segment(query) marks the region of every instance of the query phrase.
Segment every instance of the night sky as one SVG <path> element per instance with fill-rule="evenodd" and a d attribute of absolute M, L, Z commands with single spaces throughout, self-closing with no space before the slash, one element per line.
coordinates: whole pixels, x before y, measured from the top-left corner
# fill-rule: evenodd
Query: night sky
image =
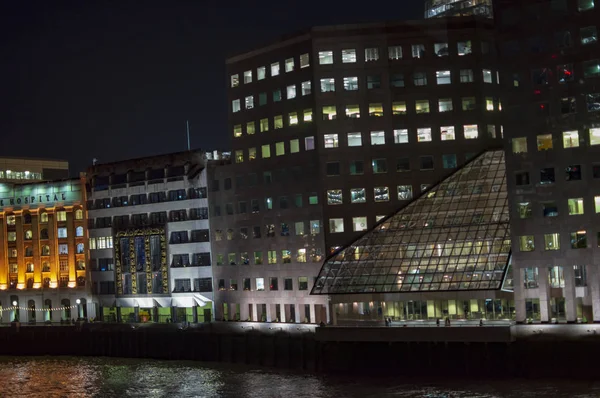
<path fill-rule="evenodd" d="M 73 176 L 86 168 L 94 157 L 106 162 L 186 149 L 185 120 L 190 120 L 192 148 L 228 149 L 225 58 L 276 41 L 280 36 L 302 30 L 311 26 L 399 19 L 421 19 L 423 12 L 422 0 L 368 3 L 333 0 L 288 1 L 272 0 L 236 2 L 192 1 L 39 1 L 1 1 L 0 6 L 0 156 L 59 158 L 69 160 Z"/>

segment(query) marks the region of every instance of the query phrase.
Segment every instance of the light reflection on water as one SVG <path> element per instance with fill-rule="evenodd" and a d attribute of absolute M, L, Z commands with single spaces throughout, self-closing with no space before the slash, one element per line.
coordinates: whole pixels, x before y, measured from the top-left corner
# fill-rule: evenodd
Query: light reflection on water
<path fill-rule="evenodd" d="M 271 397 L 299 398 L 378 397 L 411 398 L 416 397 L 439 398 L 493 398 L 497 397 L 516 398 L 555 397 L 592 398 L 600 396 L 600 383 L 557 381 L 548 382 L 519 380 L 483 381 L 476 380 L 428 382 L 383 378 L 351 378 L 311 375 L 250 368 L 219 364 L 200 364 L 192 362 L 163 361 L 105 358 L 35 357 L 0 357 L 0 397 L 146 397 L 150 398 L 167 397 L 242 397 L 246 398 Z"/>

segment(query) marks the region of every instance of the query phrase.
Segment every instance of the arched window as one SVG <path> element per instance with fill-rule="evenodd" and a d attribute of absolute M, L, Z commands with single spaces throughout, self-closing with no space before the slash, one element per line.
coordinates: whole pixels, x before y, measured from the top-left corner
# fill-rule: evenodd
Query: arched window
<path fill-rule="evenodd" d="M 76 281 L 78 287 L 85 287 L 85 277 L 81 276 L 77 278 Z"/>
<path fill-rule="evenodd" d="M 83 218 L 83 210 L 81 209 L 76 209 L 75 212 L 75 219 L 78 220 L 82 220 Z"/>
<path fill-rule="evenodd" d="M 78 260 L 77 263 L 77 270 L 85 270 L 86 266 L 85 263 L 86 262 L 82 260 Z"/>
<path fill-rule="evenodd" d="M 49 256 L 50 254 L 50 247 L 48 245 L 44 245 L 43 247 L 42 245 L 41 255 L 44 256 Z"/>
<path fill-rule="evenodd" d="M 28 257 L 32 257 L 33 255 L 33 248 L 29 246 L 25 248 L 25 256 Z"/>
<path fill-rule="evenodd" d="M 39 214 L 40 219 L 39 223 L 48 223 L 48 213 L 46 212 L 40 212 L 40 216 Z"/>
<path fill-rule="evenodd" d="M 77 228 L 76 226 L 76 237 L 83 237 L 84 235 L 84 231 L 82 226 L 78 226 Z"/>
<path fill-rule="evenodd" d="M 32 230 L 26 230 L 24 235 L 24 239 L 27 240 L 32 240 L 33 234 L 32 235 Z"/>
<path fill-rule="evenodd" d="M 77 246 L 77 254 L 83 254 L 84 252 L 84 244 L 82 243 L 78 243 Z"/>
<path fill-rule="evenodd" d="M 36 318 L 36 310 L 35 301 L 33 300 L 29 300 L 28 303 L 28 309 L 29 309 L 28 313 L 29 317 L 29 321 L 31 321 L 35 322 Z"/>
<path fill-rule="evenodd" d="M 70 300 L 68 299 L 64 299 L 62 300 L 61 301 L 61 305 L 63 308 L 62 315 L 62 319 L 66 320 L 70 320 L 71 318 Z"/>
<path fill-rule="evenodd" d="M 30 273 L 34 272 L 34 264 L 32 263 L 27 263 L 26 268 L 26 272 Z"/>
<path fill-rule="evenodd" d="M 52 303 L 50 299 L 46 299 L 44 302 L 44 310 L 45 308 L 44 315 L 44 321 L 49 322 L 51 322 L 51 315 Z"/>
<path fill-rule="evenodd" d="M 47 240 L 48 238 L 48 230 L 44 228 L 40 230 L 40 239 L 43 240 Z"/>
<path fill-rule="evenodd" d="M 33 288 L 34 280 L 33 278 L 28 278 L 26 283 L 26 287 L 29 289 Z"/>
<path fill-rule="evenodd" d="M 50 286 L 51 279 L 48 277 L 47 277 L 43 279 L 43 287 L 45 288 L 49 288 Z M 46 301 L 48 301 L 47 299 Z"/>
<path fill-rule="evenodd" d="M 31 224 L 32 222 L 32 217 L 30 213 L 29 212 L 25 212 L 23 216 L 23 223 L 26 224 Z"/>
<path fill-rule="evenodd" d="M 42 272 L 50 272 L 50 266 L 48 261 L 44 261 L 43 263 L 42 261 Z"/>

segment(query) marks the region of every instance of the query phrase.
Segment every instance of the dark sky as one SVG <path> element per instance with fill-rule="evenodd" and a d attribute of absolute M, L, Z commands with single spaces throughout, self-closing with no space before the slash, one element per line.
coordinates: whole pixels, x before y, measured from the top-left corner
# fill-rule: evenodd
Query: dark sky
<path fill-rule="evenodd" d="M 402 0 L 373 3 L 343 0 L 313 0 L 297 1 L 273 0 L 217 2 L 204 0 L 155 2 L 151 1 L 0 1 L 0 156 L 40 157 L 66 159 L 71 163 L 71 173 L 75 175 L 89 165 L 94 157 L 105 162 L 186 149 L 185 120 L 190 120 L 192 148 L 226 149 L 228 144 L 225 64 L 225 57 L 275 41 L 282 35 L 318 25 L 400 19 L 421 19 L 423 9 L 422 0 Z"/>

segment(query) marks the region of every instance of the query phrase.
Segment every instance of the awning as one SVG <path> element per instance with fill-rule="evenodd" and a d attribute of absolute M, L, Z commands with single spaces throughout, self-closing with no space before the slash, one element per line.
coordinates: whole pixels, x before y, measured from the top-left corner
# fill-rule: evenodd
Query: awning
<path fill-rule="evenodd" d="M 151 308 L 155 306 L 154 301 L 152 298 L 148 297 L 143 297 L 145 298 L 136 298 L 134 299 L 138 307 L 147 308 Z"/>
<path fill-rule="evenodd" d="M 189 296 L 187 297 L 173 297 L 172 300 L 172 305 L 176 307 L 186 308 L 191 307 L 195 307 L 196 303 L 193 297 Z"/>
<path fill-rule="evenodd" d="M 159 297 L 157 298 L 153 298 L 154 304 L 154 305 L 158 307 L 167 308 L 171 306 L 172 299 L 169 297 Z"/>

